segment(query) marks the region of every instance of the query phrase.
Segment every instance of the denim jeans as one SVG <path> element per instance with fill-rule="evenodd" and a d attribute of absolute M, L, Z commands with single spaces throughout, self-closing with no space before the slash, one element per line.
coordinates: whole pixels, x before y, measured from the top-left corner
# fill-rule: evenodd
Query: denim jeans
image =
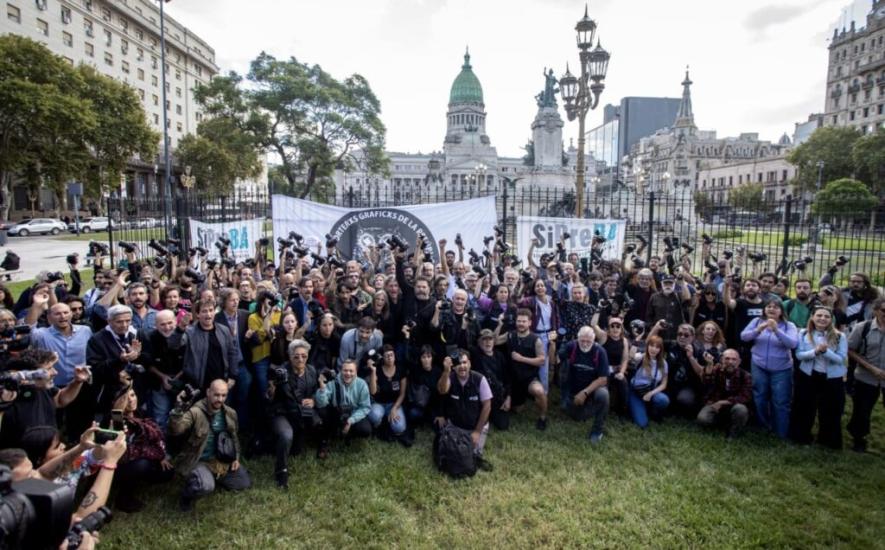
<path fill-rule="evenodd" d="M 549 394 L 549 368 L 550 364 L 549 349 L 549 338 L 548 334 L 545 330 L 544 332 L 536 333 L 542 341 L 545 357 L 544 363 L 539 367 L 538 378 L 544 389 L 545 394 Z"/>
<path fill-rule="evenodd" d="M 770 371 L 753 364 L 752 369 L 753 398 L 755 403 L 757 418 L 762 426 L 772 431 L 780 438 L 786 438 L 788 434 L 791 403 L 792 397 L 793 373 L 791 368 L 778 371 Z"/>
<path fill-rule="evenodd" d="M 265 402 L 267 399 L 268 381 L 268 372 L 270 365 L 270 358 L 268 357 L 253 364 L 254 377 L 254 381 L 257 387 L 257 391 L 261 402 Z"/>
<path fill-rule="evenodd" d="M 369 413 L 368 418 L 373 427 L 377 428 L 382 422 L 384 417 L 389 415 L 393 407 L 394 403 L 382 404 L 384 403 L 373 403 Z M 406 411 L 401 407 L 399 413 L 399 420 L 390 423 L 391 431 L 396 435 L 402 434 L 406 429 Z"/>
<path fill-rule="evenodd" d="M 649 407 L 653 417 L 658 418 L 663 414 L 668 407 L 670 402 L 669 398 L 666 393 L 660 392 L 653 395 L 650 402 L 645 401 L 631 388 L 629 395 L 629 408 L 634 421 L 640 428 L 647 428 L 649 421 Z"/>
<path fill-rule="evenodd" d="M 151 402 L 151 414 L 153 419 L 162 430 L 166 431 L 170 411 L 173 405 L 174 396 L 171 396 L 166 390 L 162 389 L 156 390 L 152 390 L 150 394 Z"/>
<path fill-rule="evenodd" d="M 252 374 L 244 363 L 240 362 L 234 390 L 228 395 L 228 404 L 234 408 L 237 413 L 240 431 L 244 433 L 251 433 L 250 427 L 251 423 L 249 401 L 250 391 L 252 383 Z"/>

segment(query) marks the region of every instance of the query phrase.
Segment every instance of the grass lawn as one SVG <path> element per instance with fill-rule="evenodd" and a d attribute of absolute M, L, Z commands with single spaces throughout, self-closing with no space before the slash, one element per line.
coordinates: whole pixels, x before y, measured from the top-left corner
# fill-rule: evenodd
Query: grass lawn
<path fill-rule="evenodd" d="M 156 239 L 161 240 L 165 238 L 165 230 L 161 227 L 159 228 L 135 228 L 119 230 L 115 229 L 114 234 L 115 241 L 120 240 L 118 237 L 122 236 L 131 240 L 148 241 L 151 239 Z M 60 238 L 64 240 L 89 241 L 95 240 L 104 243 L 108 242 L 108 231 L 99 231 L 97 232 L 83 233 L 79 235 L 73 234 L 67 234 Z"/>
<path fill-rule="evenodd" d="M 118 514 L 102 533 L 102 548 L 391 548 L 455 548 L 602 547 L 609 548 L 756 547 L 883 548 L 885 473 L 881 455 L 830 452 L 817 447 L 801 448 L 752 431 L 737 441 L 728 441 L 719 433 L 705 433 L 686 421 L 668 419 L 644 432 L 628 423 L 610 419 L 607 436 L 599 448 L 591 447 L 587 438 L 588 424 L 577 424 L 554 412 L 547 432 L 535 431 L 533 411 L 517 416 L 510 431 L 490 433 L 486 453 L 496 470 L 455 482 L 436 472 L 431 461 L 429 432 L 420 429 L 416 445 L 411 449 L 374 440 L 357 443 L 352 448 L 334 447 L 332 457 L 322 464 L 314 458 L 312 445 L 304 455 L 290 459 L 290 491 L 284 494 L 273 486 L 271 457 L 246 461 L 255 485 L 249 492 L 216 494 L 198 502 L 195 514 L 182 515 L 176 510 L 179 482 L 148 490 L 146 509 L 135 515 Z M 875 412 L 871 447 L 885 452 L 885 416 L 880 405 Z"/>
<path fill-rule="evenodd" d="M 824 246 L 829 249 L 833 249 L 841 251 L 885 252 L 885 240 L 878 238 L 862 238 L 840 237 L 826 237 L 824 240 Z"/>
<path fill-rule="evenodd" d="M 19 297 L 22 292 L 34 284 L 34 279 L 21 280 L 5 283 L 16 299 Z M 80 272 L 82 286 L 80 294 L 82 296 L 85 291 L 93 287 L 93 268 L 80 269 Z M 65 279 L 70 286 L 71 281 L 69 272 L 65 272 Z"/>

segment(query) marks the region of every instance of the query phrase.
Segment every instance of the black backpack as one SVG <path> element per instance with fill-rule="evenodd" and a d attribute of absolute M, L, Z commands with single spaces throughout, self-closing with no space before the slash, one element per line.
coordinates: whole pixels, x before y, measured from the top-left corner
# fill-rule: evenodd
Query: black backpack
<path fill-rule="evenodd" d="M 20 257 L 12 251 L 7 251 L 2 263 L 0 263 L 0 268 L 10 271 L 18 270 L 20 266 Z"/>
<path fill-rule="evenodd" d="M 474 447 L 470 432 L 448 423 L 441 429 L 434 442 L 433 451 L 434 462 L 440 470 L 455 478 L 471 477 L 475 474 L 477 469 L 474 454 Z"/>

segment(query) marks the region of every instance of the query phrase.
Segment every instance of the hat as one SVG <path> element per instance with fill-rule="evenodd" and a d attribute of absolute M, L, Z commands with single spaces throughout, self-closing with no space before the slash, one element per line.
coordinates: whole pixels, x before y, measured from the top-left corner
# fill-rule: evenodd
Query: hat
<path fill-rule="evenodd" d="M 675 277 L 671 274 L 667 273 L 669 274 L 664 274 L 661 280 L 663 284 L 663 282 L 675 282 Z"/>
<path fill-rule="evenodd" d="M 494 333 L 492 330 L 488 329 L 484 329 L 480 331 L 479 335 L 479 339 L 481 340 L 487 338 L 494 338 Z"/>

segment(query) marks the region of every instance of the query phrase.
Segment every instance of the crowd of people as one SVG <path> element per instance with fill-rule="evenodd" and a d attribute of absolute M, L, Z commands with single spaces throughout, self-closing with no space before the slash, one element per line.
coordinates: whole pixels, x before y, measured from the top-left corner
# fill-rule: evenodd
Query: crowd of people
<path fill-rule="evenodd" d="M 132 513 L 144 506 L 138 495 L 145 484 L 170 482 L 178 473 L 182 479 L 179 506 L 186 511 L 218 486 L 241 491 L 252 483 L 243 457 L 273 455 L 276 485 L 288 489 L 290 457 L 315 446 L 317 459 L 327 459 L 336 445 L 371 436 L 411 447 L 417 430 L 439 431 L 448 424 L 469 432 L 479 469 L 493 469 L 484 449 L 490 431 L 508 430 L 513 415 L 529 416 L 539 432 L 548 428 L 550 407 L 559 406 L 575 422 L 589 421 L 588 444 L 601 445 L 610 414 L 643 428 L 679 415 L 735 438 L 750 424 L 802 445 L 814 443 L 841 450 L 846 394 L 854 400 L 848 428 L 854 451 L 866 451 L 872 410 L 885 385 L 885 301 L 864 273 L 850 273 L 845 289 L 833 283 L 849 270 L 840 259 L 816 285 L 797 270 L 791 279 L 760 269 L 760 261 L 742 250 L 714 252 L 714 240 L 705 237 L 695 272 L 689 254 L 670 240 L 646 263 L 646 243 L 630 244 L 620 259 L 603 259 L 604 238 L 597 238 L 585 259 L 570 252 L 565 238 L 553 253 L 517 258 L 498 233 L 480 253 L 439 240 L 439 263 L 432 262 L 420 234 L 411 254 L 399 239 L 345 261 L 332 238 L 311 253 L 297 233 L 278 239 L 277 266 L 268 260 L 269 238 L 256 241 L 254 258 L 235 261 L 219 241 L 220 260 L 210 260 L 205 249 L 176 250 L 176 240 L 141 250 L 125 242 L 116 269 L 107 269 L 99 247 L 94 247 L 94 287 L 80 296 L 79 258 L 69 257 L 72 285 L 57 274 L 43 274 L 18 297 L 0 285 L 3 372 L 0 420 L 0 463 L 10 467 L 14 479 L 40 478 L 71 486 L 92 484 L 77 511 L 82 517 L 113 500 L 114 508 Z"/>

